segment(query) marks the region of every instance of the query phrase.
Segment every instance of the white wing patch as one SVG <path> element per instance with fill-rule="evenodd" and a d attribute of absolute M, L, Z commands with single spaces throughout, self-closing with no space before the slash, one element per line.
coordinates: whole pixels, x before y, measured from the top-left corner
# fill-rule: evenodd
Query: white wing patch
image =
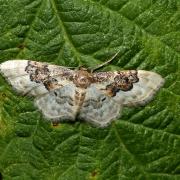
<path fill-rule="evenodd" d="M 1 64 L 0 65 L 0 71 L 2 74 L 17 92 L 23 94 L 27 94 L 34 95 L 34 96 L 43 94 L 48 92 L 46 88 L 41 84 L 38 84 L 30 80 L 29 75 L 25 70 L 26 66 L 27 66 L 28 62 L 27 60 L 13 61 L 7 61 Z"/>
<path fill-rule="evenodd" d="M 94 73 L 90 72 L 85 68 L 81 68 L 73 70 L 60 66 L 28 60 L 10 60 L 0 64 L 0 72 L 18 93 L 25 95 L 35 96 L 35 104 L 45 117 L 55 124 L 62 121 L 75 121 L 77 118 L 88 122 L 99 127 L 106 127 L 114 120 L 120 117 L 123 106 L 137 106 L 144 105 L 149 102 L 164 83 L 164 79 L 158 74 L 153 72 L 141 70 L 133 70 L 110 72 L 100 72 Z"/>

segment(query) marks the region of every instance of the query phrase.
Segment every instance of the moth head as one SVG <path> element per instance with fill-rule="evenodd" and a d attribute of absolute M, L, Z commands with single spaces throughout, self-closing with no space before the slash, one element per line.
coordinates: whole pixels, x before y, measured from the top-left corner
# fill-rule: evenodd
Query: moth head
<path fill-rule="evenodd" d="M 74 79 L 73 77 L 74 81 L 73 79 L 74 84 L 78 87 L 85 88 L 89 87 L 92 82 L 93 81 L 92 74 L 88 72 L 89 71 L 85 68 L 81 67 L 75 74 Z"/>

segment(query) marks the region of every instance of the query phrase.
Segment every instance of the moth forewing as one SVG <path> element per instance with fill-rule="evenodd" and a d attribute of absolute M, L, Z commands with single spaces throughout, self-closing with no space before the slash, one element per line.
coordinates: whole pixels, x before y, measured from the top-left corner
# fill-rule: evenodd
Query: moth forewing
<path fill-rule="evenodd" d="M 138 70 L 137 73 L 138 78 L 138 82 L 134 83 L 132 89 L 128 91 L 121 91 L 117 93 L 116 97 L 114 97 L 114 100 L 121 103 L 125 106 L 141 106 L 146 104 L 153 99 L 154 96 L 158 90 L 162 87 L 164 83 L 164 79 L 158 74 L 150 71 Z"/>

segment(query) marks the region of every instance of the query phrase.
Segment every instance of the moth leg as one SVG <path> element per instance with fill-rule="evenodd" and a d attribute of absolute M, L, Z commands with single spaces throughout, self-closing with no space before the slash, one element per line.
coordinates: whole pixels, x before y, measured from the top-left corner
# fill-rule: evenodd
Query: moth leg
<path fill-rule="evenodd" d="M 60 123 L 55 121 L 53 122 L 52 123 L 53 127 L 57 127 L 59 124 Z"/>

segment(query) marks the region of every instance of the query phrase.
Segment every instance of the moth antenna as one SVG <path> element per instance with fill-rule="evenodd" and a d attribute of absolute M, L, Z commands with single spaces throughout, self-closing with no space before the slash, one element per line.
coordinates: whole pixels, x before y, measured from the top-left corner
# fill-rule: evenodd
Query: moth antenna
<path fill-rule="evenodd" d="M 91 72 L 93 72 L 97 70 L 98 69 L 103 68 L 101 67 L 105 66 L 113 61 L 118 54 L 119 54 L 120 50 L 117 50 L 119 51 L 108 60 L 94 68 L 91 69 Z"/>

